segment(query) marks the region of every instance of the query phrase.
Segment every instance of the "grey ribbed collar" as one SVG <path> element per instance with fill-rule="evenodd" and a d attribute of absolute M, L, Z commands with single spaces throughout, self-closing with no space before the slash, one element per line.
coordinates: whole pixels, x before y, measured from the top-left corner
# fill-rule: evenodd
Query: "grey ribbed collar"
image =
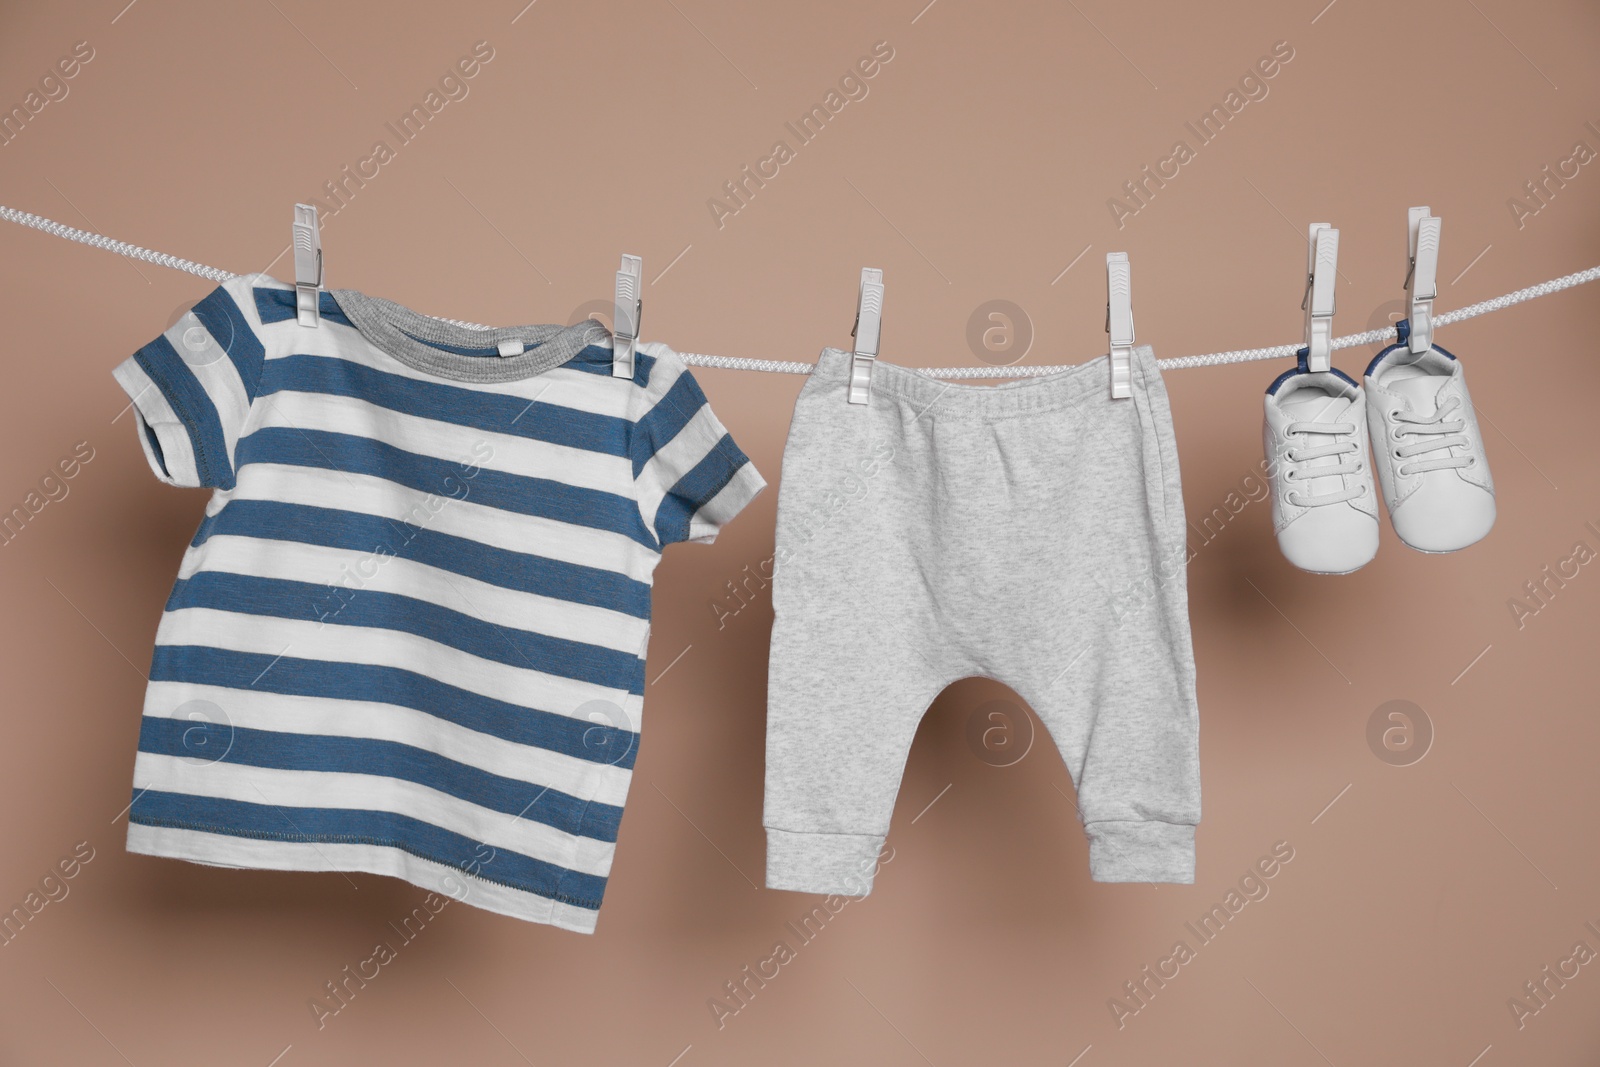
<path fill-rule="evenodd" d="M 455 380 L 484 383 L 527 379 L 567 362 L 591 344 L 609 348 L 612 338 L 603 325 L 591 319 L 574 325 L 526 325 L 481 330 L 455 325 L 414 311 L 389 300 L 367 296 L 355 290 L 330 290 L 330 294 L 367 341 L 409 366 L 428 373 Z M 500 341 L 521 341 L 527 348 L 521 355 L 501 357 L 495 351 Z"/>

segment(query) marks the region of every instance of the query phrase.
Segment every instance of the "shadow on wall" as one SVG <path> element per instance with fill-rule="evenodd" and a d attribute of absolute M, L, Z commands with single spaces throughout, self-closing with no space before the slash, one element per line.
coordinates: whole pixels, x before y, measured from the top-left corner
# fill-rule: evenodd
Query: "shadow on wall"
<path fill-rule="evenodd" d="M 127 826 L 125 817 L 114 826 L 114 851 L 128 867 L 118 878 L 127 910 L 146 920 L 176 919 L 189 920 L 280 919 L 294 924 L 327 923 L 355 930 L 367 918 L 378 925 L 407 910 L 425 891 L 390 877 L 352 872 L 347 879 L 339 873 L 216 868 L 180 860 L 125 853 L 121 842 Z"/>
<path fill-rule="evenodd" d="M 896 851 L 896 866 L 885 871 L 874 895 L 905 892 L 894 883 L 929 879 L 940 888 L 929 900 L 944 914 L 1012 932 L 1052 930 L 1085 936 L 1104 919 L 1096 917 L 1094 895 L 1107 889 L 1088 879 L 1088 845 L 1077 812 L 1076 790 L 1053 739 L 1030 707 L 1007 686 L 991 679 L 971 677 L 952 682 L 931 704 L 919 725 L 909 753 L 887 844 Z"/>

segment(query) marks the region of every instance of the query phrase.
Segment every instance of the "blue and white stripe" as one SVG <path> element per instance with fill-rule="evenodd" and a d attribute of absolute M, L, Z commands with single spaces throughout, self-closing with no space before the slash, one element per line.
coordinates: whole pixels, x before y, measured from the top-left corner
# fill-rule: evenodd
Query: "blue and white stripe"
<path fill-rule="evenodd" d="M 260 274 L 227 282 L 114 372 L 137 412 L 140 441 L 157 476 L 172 484 L 213 488 L 206 516 L 187 551 L 158 630 L 135 769 L 129 850 L 235 867 L 382 872 L 499 912 L 590 933 L 610 869 L 638 743 L 653 572 L 666 543 L 711 539 L 765 484 L 719 423 L 691 375 L 665 346 L 643 345 L 632 381 L 611 378 L 609 338 L 530 378 L 493 382 L 439 376 L 397 357 L 326 293 L 317 330 L 297 325 L 292 288 Z M 464 360 L 496 358 L 466 336 L 459 343 L 427 342 Z"/>

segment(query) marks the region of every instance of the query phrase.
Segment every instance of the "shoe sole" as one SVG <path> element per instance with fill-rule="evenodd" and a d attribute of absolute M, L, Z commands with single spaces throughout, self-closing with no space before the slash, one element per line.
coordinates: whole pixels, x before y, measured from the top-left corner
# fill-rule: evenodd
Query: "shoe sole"
<path fill-rule="evenodd" d="M 1479 538 L 1451 549 L 1433 549 L 1420 547 L 1407 541 L 1396 532 L 1396 537 L 1404 545 L 1411 550 L 1426 554 L 1434 554 L 1438 555 L 1454 553 L 1482 542 L 1493 530 L 1492 524 L 1490 529 L 1485 531 Z M 1391 530 L 1393 530 L 1392 515 L 1391 517 Z"/>
<path fill-rule="evenodd" d="M 1338 571 L 1318 570 L 1305 567 L 1286 559 L 1291 565 L 1305 573 L 1318 575 L 1333 576 L 1338 576 L 1352 574 L 1364 568 L 1372 560 L 1369 560 L 1350 569 Z"/>
<path fill-rule="evenodd" d="M 1485 538 L 1479 538 L 1478 540 L 1468 543 L 1457 548 L 1447 549 L 1431 549 L 1418 547 L 1402 540 L 1402 544 L 1412 550 L 1423 554 L 1438 555 L 1452 554 L 1463 550 L 1481 542 Z"/>

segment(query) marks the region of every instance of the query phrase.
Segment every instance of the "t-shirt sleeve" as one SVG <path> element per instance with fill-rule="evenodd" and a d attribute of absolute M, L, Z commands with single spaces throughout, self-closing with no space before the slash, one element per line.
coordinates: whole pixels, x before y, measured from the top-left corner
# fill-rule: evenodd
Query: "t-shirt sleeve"
<path fill-rule="evenodd" d="M 640 510 L 647 527 L 653 531 L 661 545 L 685 541 L 712 543 L 723 526 L 744 508 L 767 484 L 719 421 L 695 379 L 677 358 L 664 354 L 654 359 L 645 393 L 646 409 L 632 426 L 631 453 Z"/>
<path fill-rule="evenodd" d="M 180 486 L 230 489 L 235 485 L 234 458 L 236 445 L 260 384 L 264 355 L 261 321 L 254 299 L 255 276 L 241 276 L 218 286 L 166 331 L 115 368 L 112 375 L 131 400 L 139 439 L 153 471 L 161 481 Z"/>

